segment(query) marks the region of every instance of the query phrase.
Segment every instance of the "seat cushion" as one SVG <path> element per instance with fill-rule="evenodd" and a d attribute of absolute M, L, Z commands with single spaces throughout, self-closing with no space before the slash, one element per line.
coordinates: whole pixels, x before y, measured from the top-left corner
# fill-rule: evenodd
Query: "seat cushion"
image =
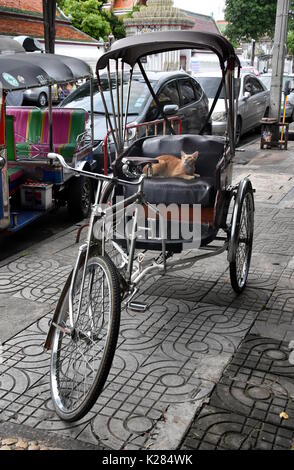
<path fill-rule="evenodd" d="M 213 207 L 215 198 L 214 178 L 206 177 L 197 177 L 192 180 L 187 180 L 180 178 L 146 178 L 144 181 L 144 193 L 148 202 L 152 204 L 187 204 L 191 205 L 196 204 L 201 204 L 202 207 Z M 125 186 L 125 197 L 132 195 L 138 189 L 133 186 Z"/>
<path fill-rule="evenodd" d="M 148 138 L 143 142 L 140 156 L 150 158 L 155 158 L 161 155 L 173 155 L 180 158 L 182 150 L 183 151 L 188 154 L 192 154 L 197 150 L 199 155 L 196 161 L 195 172 L 203 177 L 215 177 L 217 165 L 223 156 L 224 150 L 224 138 L 217 136 L 206 136 L 184 134 L 182 135 L 174 135 L 160 136 Z"/>
<path fill-rule="evenodd" d="M 18 167 L 10 167 L 12 168 L 8 168 L 9 189 L 9 195 L 10 195 L 14 194 L 22 183 L 24 178 L 24 171 L 22 168 Z"/>

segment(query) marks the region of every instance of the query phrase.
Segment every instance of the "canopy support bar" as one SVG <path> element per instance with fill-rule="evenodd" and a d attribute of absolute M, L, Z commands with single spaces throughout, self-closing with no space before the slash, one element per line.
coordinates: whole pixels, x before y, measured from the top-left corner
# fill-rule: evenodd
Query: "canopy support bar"
<path fill-rule="evenodd" d="M 48 88 L 49 90 L 48 96 L 49 95 L 48 103 L 49 117 L 49 144 L 50 152 L 52 152 L 54 151 L 53 144 L 53 125 L 52 120 L 53 122 L 52 115 L 52 86 L 50 83 Z"/>
<path fill-rule="evenodd" d="M 123 137 L 123 144 L 124 144 L 126 136 L 127 123 L 127 119 L 129 107 L 130 96 L 132 80 L 133 72 L 133 67 L 130 71 L 129 81 L 128 86 L 127 98 L 125 114 L 124 128 Z"/>
<path fill-rule="evenodd" d="M 139 58 L 137 62 L 138 63 L 140 70 L 150 92 L 159 110 L 160 110 L 169 130 L 170 130 L 171 134 L 175 135 L 175 131 L 172 127 L 170 122 L 163 110 L 163 108 L 158 98 L 153 89 L 140 60 Z"/>
<path fill-rule="evenodd" d="M 108 61 L 107 69 L 107 73 L 109 88 L 111 101 L 112 113 L 115 131 L 116 133 L 116 137 L 118 137 L 118 127 L 116 113 L 114 101 L 112 86 L 112 81 L 110 73 L 110 65 Z M 117 83 L 116 86 L 116 92 L 118 92 L 117 89 Z"/>
<path fill-rule="evenodd" d="M 110 129 L 113 139 L 117 154 L 119 154 L 119 150 L 115 133 L 109 114 L 105 99 L 102 87 L 101 82 L 99 71 L 98 70 L 97 77 L 97 81 L 99 89 L 100 94 L 102 99 L 103 105 L 104 106 L 106 119 Z"/>
<path fill-rule="evenodd" d="M 94 88 L 93 78 L 91 75 L 90 80 L 90 100 L 91 118 L 91 125 L 90 123 L 91 129 L 91 144 L 93 147 L 94 143 L 94 114 L 93 116 L 94 110 L 94 100 L 93 102 Z"/>
<path fill-rule="evenodd" d="M 207 117 L 199 133 L 201 135 L 202 135 L 211 117 L 216 105 L 222 90 L 223 86 L 223 81 L 221 80 L 216 94 L 214 100 L 210 109 Z"/>

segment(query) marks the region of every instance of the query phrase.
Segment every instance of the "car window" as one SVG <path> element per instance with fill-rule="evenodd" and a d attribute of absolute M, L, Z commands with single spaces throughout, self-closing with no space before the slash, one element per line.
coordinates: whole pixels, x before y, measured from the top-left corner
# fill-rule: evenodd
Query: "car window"
<path fill-rule="evenodd" d="M 143 110 L 150 95 L 150 93 L 147 86 L 143 80 L 134 78 L 132 82 L 129 104 L 129 115 L 139 115 Z M 90 112 L 90 84 L 86 83 L 70 95 L 62 102 L 62 106 L 73 108 L 82 108 L 89 112 Z M 97 81 L 95 81 L 94 88 L 94 112 L 104 114 L 104 108 L 101 96 L 97 86 Z M 107 79 L 102 82 L 102 87 L 104 91 L 104 96 L 109 113 L 112 114 L 111 97 Z M 126 106 L 128 91 L 128 80 L 126 79 L 123 86 L 124 108 L 124 112 Z M 116 86 L 115 79 L 112 82 L 112 90 L 115 106 L 115 110 L 117 109 Z"/>
<path fill-rule="evenodd" d="M 259 81 L 253 77 L 250 77 L 250 81 L 252 88 L 252 94 L 254 94 L 254 95 L 264 91 L 263 87 Z"/>
<path fill-rule="evenodd" d="M 172 104 L 180 106 L 180 102 L 177 85 L 176 80 L 173 80 L 164 85 L 157 95 L 159 101 L 163 107 L 167 105 L 171 105 Z M 157 106 L 154 100 L 152 100 L 146 118 L 147 121 L 151 121 L 159 118 L 160 114 Z"/>
<path fill-rule="evenodd" d="M 180 106 L 180 102 L 176 81 L 174 80 L 165 85 L 162 89 L 158 95 L 159 100 L 160 102 L 163 106 L 173 104 Z"/>
<path fill-rule="evenodd" d="M 203 93 L 201 85 L 196 81 L 191 82 L 193 83 L 194 91 L 196 100 L 199 101 L 201 98 Z"/>
<path fill-rule="evenodd" d="M 181 105 L 184 106 L 196 101 L 196 98 L 192 81 L 189 79 L 182 79 L 178 81 L 181 100 Z"/>

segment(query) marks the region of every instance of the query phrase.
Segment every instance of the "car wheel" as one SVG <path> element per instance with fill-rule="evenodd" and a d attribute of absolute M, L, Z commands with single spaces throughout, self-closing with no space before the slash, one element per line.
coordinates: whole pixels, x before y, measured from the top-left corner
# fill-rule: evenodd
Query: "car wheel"
<path fill-rule="evenodd" d="M 92 199 L 92 184 L 90 179 L 84 176 L 72 177 L 69 183 L 68 192 L 67 205 L 69 214 L 71 218 L 75 223 L 87 217 L 90 211 Z"/>
<path fill-rule="evenodd" d="M 236 126 L 236 132 L 235 145 L 238 146 L 240 142 L 242 130 L 242 123 L 241 118 L 242 117 L 238 116 Z"/>
<path fill-rule="evenodd" d="M 48 102 L 46 93 L 42 92 L 43 93 L 40 93 L 38 100 L 38 105 L 41 107 L 45 107 L 47 105 L 47 101 Z"/>

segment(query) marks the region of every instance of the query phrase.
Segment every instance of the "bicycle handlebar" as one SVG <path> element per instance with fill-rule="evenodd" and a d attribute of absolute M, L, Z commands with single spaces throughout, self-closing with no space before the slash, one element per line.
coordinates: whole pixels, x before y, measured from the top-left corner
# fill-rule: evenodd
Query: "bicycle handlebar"
<path fill-rule="evenodd" d="M 47 157 L 51 160 L 58 160 L 63 168 L 74 173 L 80 174 L 97 180 L 112 181 L 124 185 L 140 185 L 146 176 L 143 174 L 135 181 L 128 181 L 119 179 L 113 176 L 106 175 L 97 173 L 93 173 L 85 170 L 74 168 L 68 165 L 62 155 L 56 153 L 50 152 Z"/>

